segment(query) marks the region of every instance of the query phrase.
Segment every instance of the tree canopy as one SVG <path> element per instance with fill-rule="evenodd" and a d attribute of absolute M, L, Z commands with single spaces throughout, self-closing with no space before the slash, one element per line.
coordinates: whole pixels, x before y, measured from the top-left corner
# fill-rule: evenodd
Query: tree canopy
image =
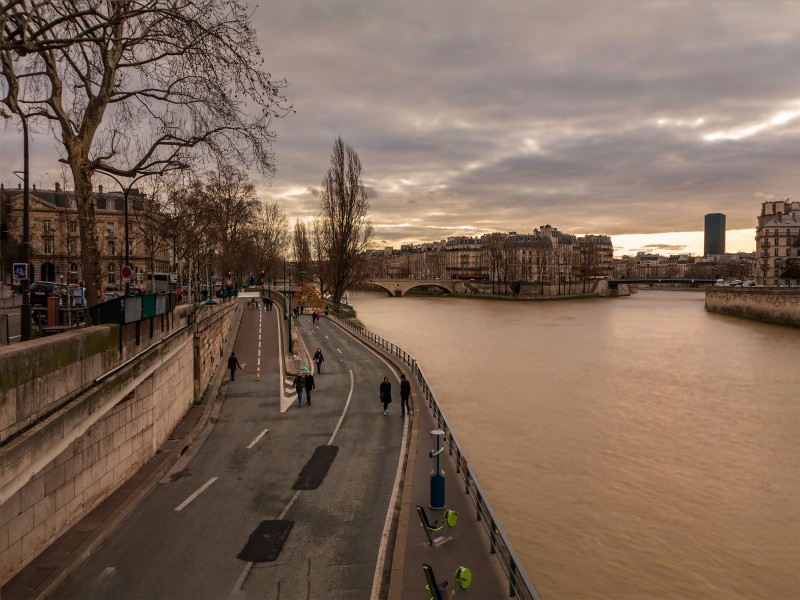
<path fill-rule="evenodd" d="M 5 117 L 12 113 L 35 124 L 48 123 L 62 150 L 62 159 L 71 169 L 79 218 L 84 277 L 89 303 L 96 303 L 101 286 L 100 257 L 91 179 L 98 172 L 129 180 L 146 175 L 159 175 L 224 157 L 238 165 L 254 167 L 267 179 L 274 173 L 272 119 L 292 111 L 283 94 L 287 83 L 267 73 L 245 3 L 239 0 L 9 0 L 0 14 L 0 60 L 2 67 L 0 94 Z"/>

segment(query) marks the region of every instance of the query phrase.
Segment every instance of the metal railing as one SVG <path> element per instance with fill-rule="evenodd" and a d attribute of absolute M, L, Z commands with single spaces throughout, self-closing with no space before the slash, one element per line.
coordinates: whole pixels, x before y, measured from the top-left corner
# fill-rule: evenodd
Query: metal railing
<path fill-rule="evenodd" d="M 455 456 L 456 471 L 463 479 L 466 491 L 475 503 L 477 520 L 483 523 L 491 544 L 491 553 L 496 554 L 509 582 L 509 595 L 528 600 L 540 600 L 538 595 L 523 569 L 494 512 L 474 473 L 469 470 L 466 458 L 434 395 L 416 359 L 402 348 L 377 335 L 351 320 L 330 312 L 329 316 L 338 322 L 409 366 L 421 388 L 438 427 L 445 432 L 445 444 L 451 456 Z"/>

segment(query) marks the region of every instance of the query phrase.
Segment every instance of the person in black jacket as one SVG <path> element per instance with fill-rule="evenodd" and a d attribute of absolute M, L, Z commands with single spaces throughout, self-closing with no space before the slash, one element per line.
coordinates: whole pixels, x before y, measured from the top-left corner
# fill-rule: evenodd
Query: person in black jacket
<path fill-rule="evenodd" d="M 235 381 L 235 370 L 238 368 L 242 368 L 238 361 L 237 356 L 236 358 L 235 352 L 232 352 L 229 358 L 228 363 L 228 367 L 231 373 L 231 381 Z"/>
<path fill-rule="evenodd" d="M 409 402 L 411 390 L 410 383 L 406 378 L 404 374 L 401 374 L 400 390 L 401 402 L 401 416 L 403 416 L 406 412 L 411 413 Z"/>
<path fill-rule="evenodd" d="M 392 402 L 391 393 L 391 384 L 389 381 L 388 377 L 385 376 L 382 383 L 380 385 L 380 399 L 383 404 L 384 410 L 384 415 L 386 415 L 388 410 L 388 405 Z"/>
<path fill-rule="evenodd" d="M 324 358 L 320 348 L 318 347 L 313 357 L 313 360 L 316 366 L 317 375 L 321 373 L 321 365 L 323 361 L 324 363 Z"/>
<path fill-rule="evenodd" d="M 306 402 L 309 407 L 311 404 L 311 391 L 315 388 L 315 384 L 313 376 L 311 372 L 309 372 L 304 375 L 304 388 L 306 396 Z"/>

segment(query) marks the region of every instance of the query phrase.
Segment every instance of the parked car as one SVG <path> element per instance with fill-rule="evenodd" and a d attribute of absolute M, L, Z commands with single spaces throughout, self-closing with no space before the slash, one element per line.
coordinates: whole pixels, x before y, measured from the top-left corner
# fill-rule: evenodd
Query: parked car
<path fill-rule="evenodd" d="M 47 298 L 51 295 L 57 295 L 59 298 L 59 305 L 66 306 L 69 292 L 67 286 L 59 283 L 43 281 L 37 281 L 30 284 L 30 302 L 32 306 L 47 306 Z"/>

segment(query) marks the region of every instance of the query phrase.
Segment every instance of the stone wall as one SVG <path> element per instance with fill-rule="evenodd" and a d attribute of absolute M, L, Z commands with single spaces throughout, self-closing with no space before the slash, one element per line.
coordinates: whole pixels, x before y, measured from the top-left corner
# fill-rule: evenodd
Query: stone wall
<path fill-rule="evenodd" d="M 751 319 L 776 324 L 800 327 L 800 289 L 790 288 L 734 288 L 717 287 L 706 289 L 705 306 L 708 311 Z"/>
<path fill-rule="evenodd" d="M 0 543 L 0 584 L 4 583 L 67 529 L 119 487 L 155 454 L 209 383 L 225 338 L 229 335 L 238 302 L 217 305 L 181 306 L 168 315 L 125 325 L 100 325 L 0 349 Z"/>

